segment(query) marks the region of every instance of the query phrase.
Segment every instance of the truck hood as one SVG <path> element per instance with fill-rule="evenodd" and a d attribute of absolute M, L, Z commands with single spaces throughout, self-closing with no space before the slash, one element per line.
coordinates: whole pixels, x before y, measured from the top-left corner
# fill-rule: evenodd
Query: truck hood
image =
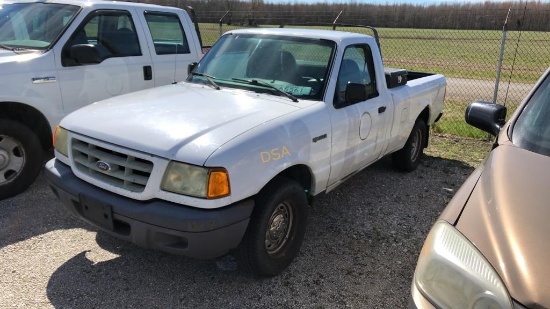
<path fill-rule="evenodd" d="M 0 49 L 0 64 L 13 63 L 14 63 L 31 60 L 31 59 L 39 57 L 41 53 L 37 51 L 23 51 L 16 53 L 16 52 L 4 49 Z M 4 69 L 4 67 L 2 71 L 6 71 Z"/>
<path fill-rule="evenodd" d="M 226 142 L 248 130 L 273 119 L 297 110 L 300 103 L 294 103 L 287 98 L 226 88 L 219 90 L 203 85 L 181 83 L 151 89 L 120 96 L 98 102 L 78 110 L 62 120 L 61 126 L 73 132 L 118 145 L 161 157 L 178 160 L 193 164 L 202 165 L 211 154 Z"/>
<path fill-rule="evenodd" d="M 550 233 L 550 191 L 548 185 L 550 181 L 550 157 L 530 152 L 512 145 L 504 145 L 496 148 L 489 156 L 479 181 L 464 209 L 456 226 L 484 255 L 500 275 L 512 298 L 530 308 L 550 308 L 550 265 L 547 260 L 550 253 L 550 242 L 547 237 Z"/>

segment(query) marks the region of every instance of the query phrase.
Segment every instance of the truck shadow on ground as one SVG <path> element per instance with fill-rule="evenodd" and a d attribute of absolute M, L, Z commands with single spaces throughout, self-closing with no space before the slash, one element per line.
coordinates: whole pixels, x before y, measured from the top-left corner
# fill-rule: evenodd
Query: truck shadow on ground
<path fill-rule="evenodd" d="M 426 156 L 418 170 L 412 173 L 401 173 L 391 169 L 391 160 L 386 158 L 361 172 L 330 193 L 318 199 L 309 211 L 309 221 L 305 240 L 299 256 L 286 271 L 274 278 L 258 279 L 241 270 L 230 255 L 214 260 L 202 261 L 140 248 L 101 232 L 95 237 L 99 247 L 82 252 L 67 261 L 52 274 L 47 285 L 47 295 L 52 305 L 58 308 L 137 307 L 239 308 L 278 307 L 344 307 L 393 308 L 406 306 L 411 280 L 417 257 L 425 237 L 431 226 L 457 189 L 474 169 L 462 162 Z M 74 227 L 73 221 L 63 221 L 51 228 Z M 104 249 L 111 254 L 103 254 Z"/>
<path fill-rule="evenodd" d="M 62 206 L 50 189 L 43 174 L 40 174 L 31 187 L 24 192 L 14 197 L 0 201 L 0 249 L 11 244 L 18 242 L 59 229 L 82 228 L 91 230 L 95 229 L 81 221 L 71 216 Z"/>

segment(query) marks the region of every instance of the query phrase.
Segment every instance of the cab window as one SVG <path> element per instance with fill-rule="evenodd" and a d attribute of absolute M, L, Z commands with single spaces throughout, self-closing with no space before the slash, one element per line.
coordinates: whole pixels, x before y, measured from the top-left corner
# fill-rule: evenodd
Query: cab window
<path fill-rule="evenodd" d="M 91 13 L 71 37 L 64 48 L 63 65 L 68 66 L 79 65 L 76 61 L 70 57 L 70 48 L 75 45 L 86 44 L 91 44 L 96 48 L 102 60 L 114 57 L 118 57 L 141 56 L 142 54 L 135 26 L 132 19 L 131 15 L 128 11 L 108 10 L 100 10 Z"/>
<path fill-rule="evenodd" d="M 346 48 L 339 70 L 334 102 L 334 107 L 339 108 L 351 105 L 345 101 L 347 85 L 351 84 L 359 84 L 365 86 L 368 100 L 379 95 L 377 90 L 373 60 L 370 46 L 366 45 L 354 45 Z"/>

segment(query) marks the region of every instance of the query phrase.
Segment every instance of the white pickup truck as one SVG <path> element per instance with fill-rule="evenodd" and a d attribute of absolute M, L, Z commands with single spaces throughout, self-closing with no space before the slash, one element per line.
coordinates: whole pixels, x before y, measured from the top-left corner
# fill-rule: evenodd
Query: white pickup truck
<path fill-rule="evenodd" d="M 307 207 L 317 195 L 330 191 L 354 174 L 391 152 L 395 166 L 408 171 L 415 169 L 428 141 L 428 128 L 441 116 L 446 82 L 443 75 L 420 73 L 399 76 L 388 87 L 379 48 L 372 36 L 337 31 L 298 29 L 248 29 L 228 32 L 217 41 L 184 82 L 121 96 L 90 105 L 73 113 L 62 120 L 55 136 L 55 158 L 46 164 L 46 176 L 54 193 L 69 212 L 111 234 L 142 246 L 199 258 L 215 258 L 233 249 L 243 267 L 262 277 L 276 275 L 288 266 L 298 253 L 303 239 L 308 213 Z"/>
<path fill-rule="evenodd" d="M 187 67 L 189 63 L 198 61 L 202 55 L 200 37 L 188 14 L 182 9 L 125 2 L 103 1 L 56 0 L 13 2 L 0 0 L 0 199 L 15 195 L 27 188 L 37 176 L 43 165 L 45 151 L 51 149 L 52 130 L 66 114 L 93 102 L 117 95 L 183 80 L 187 75 Z"/>

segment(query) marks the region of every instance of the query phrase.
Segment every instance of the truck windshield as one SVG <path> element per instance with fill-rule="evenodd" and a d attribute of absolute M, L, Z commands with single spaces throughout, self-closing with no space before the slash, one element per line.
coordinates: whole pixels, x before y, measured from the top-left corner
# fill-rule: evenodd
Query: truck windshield
<path fill-rule="evenodd" d="M 542 83 L 534 93 L 518 118 L 513 128 L 512 137 L 513 143 L 524 149 L 544 155 L 550 156 L 550 75 Z"/>
<path fill-rule="evenodd" d="M 281 95 L 280 90 L 294 97 L 302 99 L 321 100 L 325 89 L 329 70 L 335 48 L 335 43 L 327 40 L 264 34 L 236 34 L 232 33 L 222 36 L 200 62 L 193 72 L 202 74 L 193 74 L 188 77 L 189 82 L 200 83 L 207 82 L 205 75 L 222 87 L 240 88 Z"/>
<path fill-rule="evenodd" d="M 59 4 L 37 3 L 22 3 L 0 4 L 0 47 L 4 49 L 17 50 L 31 49 L 36 50 L 46 50 L 52 45 L 68 25 L 80 9 L 80 7 L 71 5 Z"/>

